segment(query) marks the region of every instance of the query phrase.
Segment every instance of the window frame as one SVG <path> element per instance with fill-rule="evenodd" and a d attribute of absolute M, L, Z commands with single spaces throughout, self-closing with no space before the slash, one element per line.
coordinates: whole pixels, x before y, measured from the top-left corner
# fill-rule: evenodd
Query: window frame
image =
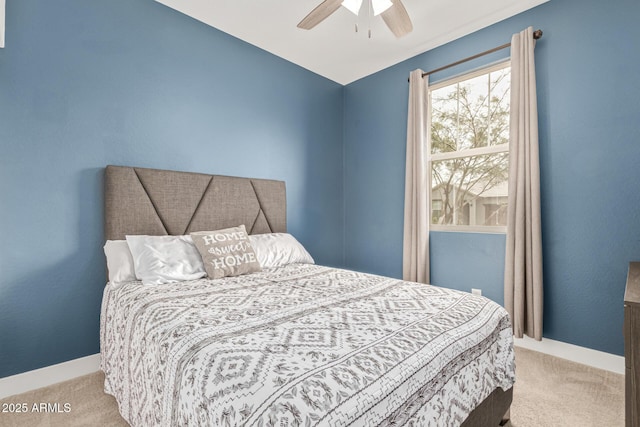
<path fill-rule="evenodd" d="M 471 72 L 461 74 L 438 82 L 428 86 L 427 101 L 428 99 L 428 111 L 426 136 L 427 172 L 429 207 L 428 218 L 430 231 L 506 234 L 508 226 L 461 225 L 453 225 L 431 224 L 433 199 L 432 189 L 432 163 L 436 161 L 449 160 L 458 158 L 471 157 L 490 154 L 509 153 L 510 143 L 443 153 L 431 153 L 432 98 L 431 92 L 441 88 L 455 84 L 503 69 L 511 66 L 510 58 L 494 64 L 486 66 Z"/>

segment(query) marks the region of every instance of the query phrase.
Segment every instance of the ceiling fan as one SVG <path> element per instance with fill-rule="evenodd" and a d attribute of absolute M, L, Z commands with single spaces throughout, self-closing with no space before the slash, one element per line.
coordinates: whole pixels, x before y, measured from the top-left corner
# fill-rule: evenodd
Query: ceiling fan
<path fill-rule="evenodd" d="M 413 30 L 413 26 L 409 16 L 401 0 L 324 0 L 303 19 L 296 27 L 309 30 L 313 28 L 343 6 L 353 13 L 357 15 L 365 1 L 371 8 L 374 16 L 381 15 L 385 23 L 395 36 L 399 38 L 409 33 Z"/>

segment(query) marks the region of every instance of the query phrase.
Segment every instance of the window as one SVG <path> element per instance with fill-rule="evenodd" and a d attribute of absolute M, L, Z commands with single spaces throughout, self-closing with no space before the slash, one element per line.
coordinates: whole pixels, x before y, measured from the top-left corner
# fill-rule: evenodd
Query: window
<path fill-rule="evenodd" d="M 430 135 L 427 143 L 431 158 L 428 165 L 431 182 L 431 230 L 506 232 L 508 185 L 510 76 L 510 64 L 507 62 L 434 85 L 429 89 L 430 115 L 429 121 Z"/>

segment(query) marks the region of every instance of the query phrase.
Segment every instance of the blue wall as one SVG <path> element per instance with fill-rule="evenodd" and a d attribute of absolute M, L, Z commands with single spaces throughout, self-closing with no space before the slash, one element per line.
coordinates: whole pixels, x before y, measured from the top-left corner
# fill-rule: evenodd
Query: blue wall
<path fill-rule="evenodd" d="M 319 262 L 334 265 L 342 263 L 343 214 L 342 205 L 342 117 L 343 87 L 149 0 L 91 0 L 20 0 L 7 2 L 6 49 L 0 49 L 0 229 L 3 243 L 0 247 L 0 378 L 99 352 L 99 311 L 105 279 L 102 224 L 102 169 L 107 163 L 285 180 L 287 184 L 289 230 L 300 239 Z"/>
<path fill-rule="evenodd" d="M 546 32 L 536 49 L 539 100 L 545 266 L 545 337 L 621 354 L 622 297 L 628 261 L 640 259 L 640 145 L 639 28 L 635 22 L 640 13 L 638 0 L 617 1 L 615 7 L 598 1 L 556 0 L 343 87 L 338 85 L 149 0 L 59 0 L 22 0 L 7 2 L 7 47 L 0 50 L 0 231 L 4 242 L 0 249 L 0 378 L 98 352 L 99 309 L 105 280 L 102 247 L 102 169 L 107 163 L 279 179 L 287 181 L 290 231 L 300 239 L 319 262 L 400 277 L 408 73 L 415 68 L 431 69 L 508 41 L 511 34 L 531 25 Z M 460 289 L 482 288 L 485 294 L 501 302 L 504 243 L 503 234 L 431 233 L 432 282 Z M 506 56 L 506 51 L 434 76 L 432 82 Z"/>
<path fill-rule="evenodd" d="M 430 70 L 509 41 L 511 35 L 531 25 L 545 31 L 536 48 L 536 67 L 538 84 L 545 292 L 544 337 L 622 355 L 622 303 L 628 262 L 640 259 L 640 51 L 639 1 L 620 0 L 612 4 L 596 0 L 553 0 L 543 5 L 348 85 L 345 89 L 345 172 L 345 262 L 348 267 L 399 277 L 401 273 L 404 167 L 408 87 L 407 76 L 412 69 Z M 434 284 L 468 290 L 478 287 L 501 303 L 504 254 L 504 235 L 431 232 L 432 280 Z M 479 66 L 508 55 L 507 51 L 432 76 L 432 82 Z"/>

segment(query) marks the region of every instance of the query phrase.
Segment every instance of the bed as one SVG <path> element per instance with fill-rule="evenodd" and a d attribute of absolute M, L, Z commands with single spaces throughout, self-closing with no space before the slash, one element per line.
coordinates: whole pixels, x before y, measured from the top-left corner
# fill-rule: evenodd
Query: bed
<path fill-rule="evenodd" d="M 101 316 L 101 368 L 105 374 L 105 391 L 116 398 L 121 414 L 132 426 L 236 426 L 338 426 L 342 425 L 487 426 L 504 424 L 512 398 L 514 359 L 511 327 L 506 311 L 488 299 L 461 292 L 369 274 L 311 264 L 295 263 L 240 276 L 149 286 L 136 281 L 105 288 Z M 245 224 L 249 234 L 286 233 L 286 195 L 284 182 L 108 165 L 105 171 L 105 240 L 119 240 L 128 235 L 181 235 L 191 231 L 214 230 Z"/>

